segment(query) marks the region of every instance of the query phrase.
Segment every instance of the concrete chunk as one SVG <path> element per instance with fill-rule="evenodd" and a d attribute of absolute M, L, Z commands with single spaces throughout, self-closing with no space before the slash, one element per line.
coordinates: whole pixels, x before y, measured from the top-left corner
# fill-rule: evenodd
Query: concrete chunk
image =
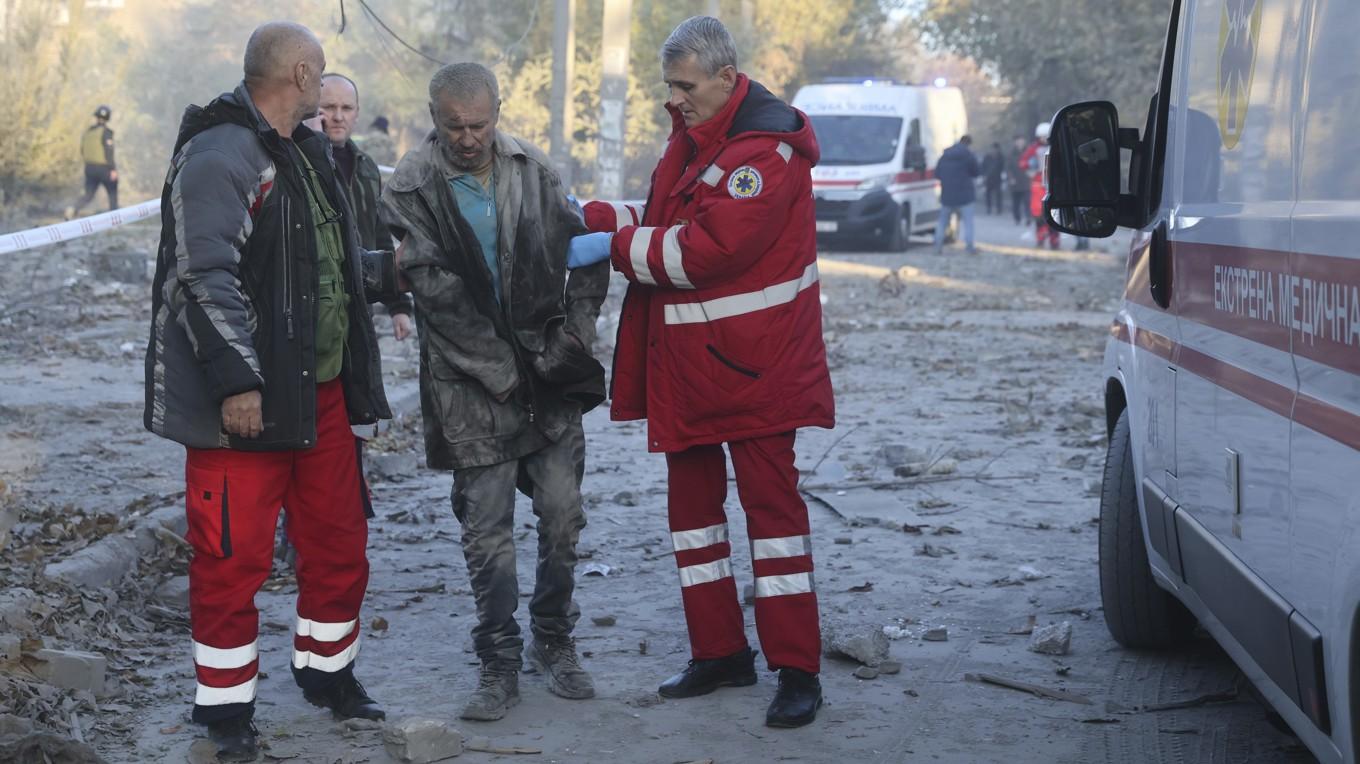
<path fill-rule="evenodd" d="M 189 603 L 189 583 L 188 576 L 176 576 L 167 580 L 156 589 L 155 596 L 163 605 L 187 611 Z"/>
<path fill-rule="evenodd" d="M 50 580 L 64 582 L 75 586 L 96 589 L 115 585 L 138 566 L 139 550 L 134 540 L 120 535 L 107 537 L 77 552 L 68 558 L 48 565 L 44 568 L 44 576 Z"/>
<path fill-rule="evenodd" d="M 1051 655 L 1065 655 L 1069 653 L 1072 635 L 1072 627 L 1070 622 L 1065 621 L 1037 628 L 1033 631 L 1028 649 L 1037 653 Z"/>
<path fill-rule="evenodd" d="M 463 749 L 463 736 L 457 729 L 443 721 L 413 718 L 399 721 L 386 727 L 383 733 L 385 747 L 389 755 L 398 761 L 410 764 L 426 764 L 461 755 Z"/>
<path fill-rule="evenodd" d="M 890 643 L 881 626 L 872 626 L 856 629 L 842 628 L 824 624 L 822 634 L 823 650 L 826 657 L 845 658 L 857 661 L 867 666 L 876 667 L 889 658 L 890 650 Z"/>
<path fill-rule="evenodd" d="M 28 655 L 38 663 L 31 668 L 37 676 L 47 683 L 61 688 L 88 691 L 98 696 L 103 693 L 107 664 L 107 660 L 101 654 L 75 651 L 48 649 L 40 649 Z"/>

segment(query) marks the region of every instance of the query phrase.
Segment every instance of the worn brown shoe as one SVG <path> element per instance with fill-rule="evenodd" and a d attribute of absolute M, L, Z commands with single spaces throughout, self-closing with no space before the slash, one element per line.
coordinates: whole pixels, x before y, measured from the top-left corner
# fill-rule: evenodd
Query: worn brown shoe
<path fill-rule="evenodd" d="M 469 696 L 460 713 L 461 719 L 480 721 L 494 721 L 504 718 L 510 708 L 518 704 L 520 699 L 518 688 L 518 671 L 496 664 L 483 664 L 480 671 L 478 688 Z"/>
<path fill-rule="evenodd" d="M 595 696 L 596 692 L 591 675 L 581 667 L 573 638 L 567 637 L 544 639 L 535 636 L 529 648 L 527 655 L 531 667 L 547 677 L 549 690 L 554 694 L 569 699 L 587 699 Z"/>

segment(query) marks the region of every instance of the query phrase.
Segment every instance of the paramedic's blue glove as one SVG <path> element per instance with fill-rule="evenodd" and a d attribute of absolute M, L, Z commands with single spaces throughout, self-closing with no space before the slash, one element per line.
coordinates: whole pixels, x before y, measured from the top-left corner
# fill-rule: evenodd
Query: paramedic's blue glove
<path fill-rule="evenodd" d="M 574 195 L 568 195 L 566 198 L 579 217 L 584 218 L 583 207 Z"/>
<path fill-rule="evenodd" d="M 590 266 L 609 259 L 612 241 L 614 234 L 609 232 L 597 232 L 574 237 L 570 242 L 568 254 L 568 267 L 574 269 Z"/>

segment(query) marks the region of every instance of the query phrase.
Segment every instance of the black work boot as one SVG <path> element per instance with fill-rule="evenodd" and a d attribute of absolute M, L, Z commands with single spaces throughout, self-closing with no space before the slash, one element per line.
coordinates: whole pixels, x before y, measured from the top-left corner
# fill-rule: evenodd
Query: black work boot
<path fill-rule="evenodd" d="M 724 686 L 753 686 L 757 680 L 754 665 L 755 652 L 747 647 L 734 654 L 720 658 L 707 660 L 691 660 L 685 670 L 662 683 L 658 691 L 664 698 L 683 698 L 704 695 Z"/>
<path fill-rule="evenodd" d="M 330 709 L 336 719 L 360 718 L 378 721 L 386 719 L 385 711 L 369 696 L 364 688 L 351 673 L 345 673 L 330 684 L 321 689 L 304 691 L 304 696 L 307 701 L 316 706 Z"/>
<path fill-rule="evenodd" d="M 217 760 L 224 762 L 251 762 L 256 760 L 259 752 L 258 743 L 258 732 L 253 723 L 251 715 L 247 713 L 222 720 L 208 723 L 208 737 L 217 747 Z"/>
<path fill-rule="evenodd" d="M 809 724 L 814 720 L 823 700 L 818 676 L 798 669 L 784 668 L 779 670 L 778 689 L 767 711 L 766 724 L 771 727 L 786 728 L 800 727 Z"/>

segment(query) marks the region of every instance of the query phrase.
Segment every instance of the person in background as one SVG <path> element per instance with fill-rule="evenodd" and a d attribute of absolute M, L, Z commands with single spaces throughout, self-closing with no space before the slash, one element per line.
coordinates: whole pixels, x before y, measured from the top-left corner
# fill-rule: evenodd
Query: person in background
<path fill-rule="evenodd" d="M 369 250 L 391 248 L 390 234 L 382 223 L 379 208 L 382 186 L 381 174 L 377 163 L 365 152 L 356 146 L 352 138 L 361 111 L 357 83 L 343 74 L 329 72 L 323 75 L 320 105 L 320 128 L 331 144 L 333 158 L 341 181 L 348 192 L 360 238 L 361 246 Z M 403 295 L 401 299 L 385 303 L 392 320 L 394 337 L 398 340 L 405 340 L 412 332 L 412 303 L 408 296 Z"/>
<path fill-rule="evenodd" d="M 974 232 L 974 214 L 976 191 L 974 180 L 981 172 L 977 158 L 970 149 L 972 141 L 971 136 L 963 135 L 958 142 L 944 151 L 936 165 L 936 175 L 941 185 L 941 209 L 935 231 L 935 250 L 937 254 L 942 252 L 945 234 L 953 215 L 957 213 L 962 221 L 967 252 L 976 255 Z"/>
<path fill-rule="evenodd" d="M 67 208 L 65 217 L 70 220 L 91 202 L 100 186 L 106 190 L 110 211 L 118 209 L 118 176 L 114 156 L 114 132 L 108 125 L 111 118 L 111 108 L 101 104 L 94 112 L 95 123 L 84 131 L 80 142 L 81 154 L 84 164 L 84 195 L 72 206 Z"/>
<path fill-rule="evenodd" d="M 379 114 L 370 124 L 366 131 L 362 134 L 353 136 L 354 142 L 380 166 L 394 167 L 399 158 L 396 149 L 396 145 L 389 131 L 389 121 L 387 117 Z"/>
<path fill-rule="evenodd" d="M 1016 225 L 1026 224 L 1031 220 L 1028 211 L 1029 183 L 1029 173 L 1022 167 L 1020 159 L 1026 148 L 1026 142 L 1023 136 L 1017 135 L 1013 137 L 1012 146 L 1005 163 L 1006 176 L 1012 216 Z"/>
<path fill-rule="evenodd" d="M 1050 122 L 1041 122 L 1036 127 L 1034 140 L 1022 154 L 1017 165 L 1026 172 L 1030 180 L 1029 189 L 1029 200 L 1030 214 L 1035 226 L 1035 246 L 1041 248 L 1046 244 L 1053 250 L 1060 249 L 1060 232 L 1050 224 L 1043 214 L 1044 180 L 1044 165 L 1049 150 L 1048 141 L 1051 129 Z"/>
<path fill-rule="evenodd" d="M 1002 214 L 1003 210 L 1002 189 L 1005 160 L 999 143 L 993 143 L 988 153 L 984 156 L 981 167 L 984 183 L 986 214 Z"/>

